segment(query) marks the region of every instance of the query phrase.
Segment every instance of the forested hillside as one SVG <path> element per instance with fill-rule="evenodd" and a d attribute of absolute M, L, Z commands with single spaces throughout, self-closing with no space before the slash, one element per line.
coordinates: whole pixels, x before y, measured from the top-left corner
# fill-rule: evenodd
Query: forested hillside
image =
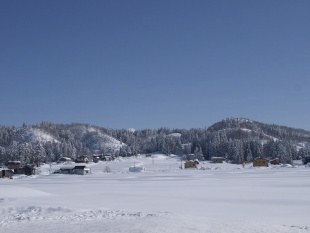
<path fill-rule="evenodd" d="M 119 156 L 127 156 L 144 153 L 161 152 L 167 154 L 177 154 L 181 156 L 192 154 L 200 160 L 207 159 L 216 156 L 221 156 L 234 163 L 241 163 L 245 160 L 250 162 L 257 157 L 280 158 L 281 163 L 290 163 L 294 159 L 300 158 L 309 153 L 310 143 L 310 132 L 305 130 L 276 125 L 271 125 L 240 118 L 229 118 L 216 123 L 208 128 L 178 129 L 161 128 L 156 130 L 148 129 L 139 130 L 127 129 L 112 129 L 84 124 L 57 124 L 45 122 L 35 125 L 24 125 L 18 128 L 16 127 L 0 126 L 0 162 L 6 162 L 10 160 L 19 160 L 23 164 L 39 164 L 43 162 L 53 162 L 64 156 L 74 159 L 80 155 L 91 155 L 95 153 L 105 154 L 109 153 Z"/>

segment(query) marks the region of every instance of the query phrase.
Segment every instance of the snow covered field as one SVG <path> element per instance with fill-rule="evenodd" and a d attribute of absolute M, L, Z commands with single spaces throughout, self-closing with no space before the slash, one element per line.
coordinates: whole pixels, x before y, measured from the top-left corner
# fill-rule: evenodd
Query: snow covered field
<path fill-rule="evenodd" d="M 213 164 L 206 162 L 199 165 L 205 169 L 191 169 L 183 170 L 179 169 L 181 162 L 175 157 L 167 157 L 160 154 L 151 157 L 126 158 L 111 162 L 90 163 L 91 173 L 84 176 L 76 175 L 54 174 L 49 175 L 49 165 L 41 167 L 38 175 L 30 177 L 20 176 L 12 180 L 0 179 L 0 232 L 30 232 L 34 233 L 75 232 L 140 232 L 213 232 L 248 232 L 310 232 L 310 166 L 280 166 L 269 168 L 252 168 L 250 164 L 245 166 L 229 164 Z M 130 166 L 143 166 L 146 170 L 142 172 L 128 172 Z M 60 165 L 53 165 L 52 170 L 58 169 Z M 111 169 L 110 173 L 103 172 Z"/>

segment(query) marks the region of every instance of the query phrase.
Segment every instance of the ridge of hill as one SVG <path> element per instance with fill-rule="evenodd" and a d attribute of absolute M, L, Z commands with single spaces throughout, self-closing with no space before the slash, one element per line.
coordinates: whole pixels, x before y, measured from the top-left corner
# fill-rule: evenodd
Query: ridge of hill
<path fill-rule="evenodd" d="M 231 137 L 238 138 L 254 138 L 264 140 L 290 140 L 295 141 L 299 143 L 310 143 L 310 131 L 307 130 L 273 124 L 268 124 L 243 118 L 228 118 L 221 121 L 215 123 L 206 130 L 211 133 L 217 132 L 224 131 L 228 134 L 235 135 Z"/>

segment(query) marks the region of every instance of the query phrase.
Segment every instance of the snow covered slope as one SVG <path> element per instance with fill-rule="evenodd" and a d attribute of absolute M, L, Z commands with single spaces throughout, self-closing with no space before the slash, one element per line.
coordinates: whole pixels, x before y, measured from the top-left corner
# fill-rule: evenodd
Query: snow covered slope
<path fill-rule="evenodd" d="M 59 141 L 52 135 L 37 128 L 18 128 L 14 134 L 14 140 L 20 143 L 37 143 L 37 142 L 41 143 L 52 142 L 59 143 Z"/>

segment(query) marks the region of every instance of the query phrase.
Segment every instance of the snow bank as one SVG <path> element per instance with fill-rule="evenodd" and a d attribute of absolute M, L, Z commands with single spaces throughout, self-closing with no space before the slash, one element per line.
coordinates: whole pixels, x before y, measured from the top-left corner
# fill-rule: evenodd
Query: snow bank
<path fill-rule="evenodd" d="M 0 198 L 21 198 L 38 197 L 47 196 L 51 195 L 51 194 L 32 188 L 28 188 L 15 185 L 10 185 L 6 184 L 8 185 L 2 186 L 0 188 Z M 25 177 L 24 175 L 23 177 Z M 14 182 L 13 180 L 12 182 Z"/>

